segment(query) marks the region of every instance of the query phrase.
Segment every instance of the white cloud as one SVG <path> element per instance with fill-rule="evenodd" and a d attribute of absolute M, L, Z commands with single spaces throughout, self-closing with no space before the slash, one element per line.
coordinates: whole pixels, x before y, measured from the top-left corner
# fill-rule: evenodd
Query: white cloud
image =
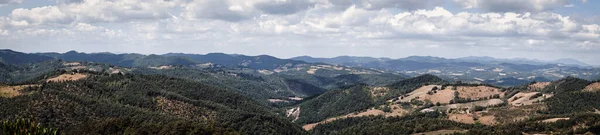
<path fill-rule="evenodd" d="M 379 1 L 321 0 L 135 0 L 128 1 L 113 0 L 61 0 L 58 5 L 15 10 L 7 16 L 0 16 L 0 40 L 7 44 L 5 48 L 24 48 L 40 51 L 45 48 L 33 45 L 53 45 L 72 50 L 80 48 L 101 51 L 156 53 L 191 51 L 216 51 L 253 54 L 264 53 L 287 56 L 320 53 L 334 55 L 352 55 L 413 54 L 424 48 L 436 54 L 454 56 L 451 52 L 460 52 L 465 55 L 482 53 L 476 50 L 502 50 L 498 55 L 512 55 L 518 52 L 559 52 L 563 54 L 581 55 L 600 50 L 600 29 L 596 20 L 583 21 L 553 12 L 549 9 L 560 8 L 561 0 L 537 1 L 505 1 L 490 8 L 491 1 L 467 0 L 455 0 L 465 8 L 478 8 L 493 12 L 452 12 L 443 7 L 431 7 L 445 4 L 437 0 L 410 0 L 406 1 L 386 0 Z M 516 3 L 526 6 L 510 7 Z M 275 49 L 283 49 L 288 51 L 269 51 Z M 109 50 L 102 45 L 112 46 Z"/>
<path fill-rule="evenodd" d="M 570 5 L 569 0 L 454 0 L 454 2 L 466 9 L 473 8 L 478 8 L 494 12 L 539 12 L 551 10 L 557 8 L 564 7 Z"/>

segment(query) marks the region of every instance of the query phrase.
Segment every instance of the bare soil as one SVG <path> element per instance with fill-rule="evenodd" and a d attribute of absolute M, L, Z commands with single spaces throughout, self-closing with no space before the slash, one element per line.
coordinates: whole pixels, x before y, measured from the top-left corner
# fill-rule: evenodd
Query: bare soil
<path fill-rule="evenodd" d="M 18 96 L 22 94 L 21 90 L 22 90 L 27 87 L 39 86 L 37 85 L 20 85 L 18 86 L 0 86 L 0 97 L 3 97 L 10 98 Z"/>
<path fill-rule="evenodd" d="M 502 92 L 497 88 L 485 86 L 475 86 L 477 87 L 469 86 L 457 86 L 457 90 L 459 93 L 459 97 L 462 98 L 481 99 L 487 97 L 489 97 L 496 94 L 499 94 L 501 98 L 504 96 L 504 92 Z"/>
<path fill-rule="evenodd" d="M 552 97 L 552 94 L 544 94 L 541 96 L 531 99 L 531 97 L 539 93 L 540 92 L 530 92 L 526 93 L 522 92 L 519 92 L 512 97 L 508 99 L 508 101 L 511 105 L 516 106 L 529 105 L 533 104 L 537 102 L 543 101 L 544 99 Z"/>
<path fill-rule="evenodd" d="M 544 120 L 540 121 L 542 122 L 549 123 L 555 122 L 559 120 L 567 120 L 571 119 L 567 117 L 565 118 L 552 118 Z"/>
<path fill-rule="evenodd" d="M 397 105 L 393 105 L 389 107 L 393 108 L 392 109 L 391 112 L 386 113 L 384 111 L 372 108 L 366 111 L 362 112 L 355 113 L 351 113 L 346 115 L 327 119 L 316 123 L 307 124 L 302 127 L 307 131 L 312 129 L 319 124 L 322 124 L 334 121 L 336 120 L 354 117 L 373 116 L 382 115 L 388 117 L 402 116 L 410 112 L 401 108 Z"/>
<path fill-rule="evenodd" d="M 87 77 L 87 75 L 85 74 L 78 73 L 74 74 L 64 74 L 57 76 L 58 77 L 48 79 L 47 82 L 55 82 L 72 81 L 79 80 Z"/>
<path fill-rule="evenodd" d="M 600 91 L 600 82 L 595 82 L 597 83 L 593 83 L 584 88 L 584 92 L 585 91 L 591 92 Z"/>

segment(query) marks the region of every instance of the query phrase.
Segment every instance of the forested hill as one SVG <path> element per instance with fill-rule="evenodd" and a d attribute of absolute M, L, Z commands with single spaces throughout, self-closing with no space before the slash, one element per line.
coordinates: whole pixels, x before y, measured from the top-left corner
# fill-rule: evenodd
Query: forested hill
<path fill-rule="evenodd" d="M 0 98 L 1 118 L 6 119 L 26 118 L 35 119 L 43 125 L 60 129 L 64 134 L 194 134 L 225 134 L 231 133 L 254 134 L 300 134 L 304 132 L 300 127 L 279 116 L 273 108 L 261 105 L 248 98 L 229 91 L 192 81 L 157 75 L 118 75 L 98 74 L 91 72 L 81 72 L 88 77 L 77 81 L 53 82 L 27 86 L 15 96 L 10 98 Z"/>

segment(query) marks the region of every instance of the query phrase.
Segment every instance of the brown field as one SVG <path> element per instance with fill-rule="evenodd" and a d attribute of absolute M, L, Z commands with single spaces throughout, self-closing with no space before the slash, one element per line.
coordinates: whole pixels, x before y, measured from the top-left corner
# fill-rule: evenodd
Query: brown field
<path fill-rule="evenodd" d="M 466 130 L 439 130 L 437 131 L 426 132 L 420 133 L 416 133 L 412 135 L 443 135 L 457 133 L 465 133 L 468 131 Z"/>
<path fill-rule="evenodd" d="M 426 85 L 428 86 L 423 86 L 409 93 L 408 96 L 407 96 L 400 100 L 402 102 L 409 102 L 413 99 L 417 99 L 424 96 L 425 95 L 427 95 L 427 92 L 431 91 L 433 87 L 442 87 L 439 85 Z"/>
<path fill-rule="evenodd" d="M 434 103 L 434 104 L 438 102 L 442 104 L 446 104 L 450 103 L 450 99 L 451 101 L 454 97 L 454 91 L 452 90 L 447 89 L 443 90 L 438 90 L 437 93 L 431 94 L 433 95 L 426 94 L 419 98 L 419 100 L 423 100 L 421 101 L 427 100 L 425 99 L 432 101 L 430 102 Z"/>
<path fill-rule="evenodd" d="M 520 92 L 508 99 L 508 101 L 511 105 L 515 106 L 530 105 L 543 100 L 547 98 L 552 97 L 552 94 L 543 94 L 542 96 L 532 99 L 530 99 L 530 98 L 540 92 L 530 92 L 526 93 Z"/>
<path fill-rule="evenodd" d="M 342 116 L 331 118 L 315 123 L 307 124 L 302 127 L 307 131 L 312 129 L 319 124 L 322 124 L 330 122 L 341 119 L 356 117 L 371 116 L 371 115 L 375 116 L 379 115 L 383 115 L 387 117 L 402 116 L 410 112 L 401 108 L 397 105 L 393 105 L 389 107 L 393 108 L 392 109 L 392 111 L 388 113 L 384 112 L 384 111 L 372 108 L 367 110 L 367 111 L 357 113 L 353 113 Z"/>
<path fill-rule="evenodd" d="M 473 114 L 448 114 L 448 119 L 454 121 L 461 123 L 471 124 L 475 123 L 475 120 L 473 118 Z"/>
<path fill-rule="evenodd" d="M 85 74 L 78 73 L 74 74 L 64 74 L 57 76 L 58 77 L 48 79 L 47 82 L 51 82 L 49 81 L 55 82 L 72 81 L 79 80 L 87 77 L 87 75 Z"/>
<path fill-rule="evenodd" d="M 492 115 L 488 115 L 486 116 L 482 116 L 478 118 L 478 120 L 481 124 L 488 125 L 495 125 L 499 123 L 495 120 L 496 117 Z"/>
<path fill-rule="evenodd" d="M 552 118 L 544 120 L 540 121 L 542 122 L 549 123 L 555 122 L 559 120 L 567 120 L 571 119 L 567 117 L 565 118 Z"/>
<path fill-rule="evenodd" d="M 10 98 L 18 96 L 22 94 L 20 91 L 25 88 L 27 87 L 40 86 L 38 85 L 21 85 L 17 86 L 0 86 L 0 97 L 3 97 Z"/>
<path fill-rule="evenodd" d="M 529 85 L 528 90 L 538 91 L 543 89 L 551 83 L 549 82 L 536 82 L 536 83 Z"/>
<path fill-rule="evenodd" d="M 496 117 L 492 115 L 487 115 L 483 116 L 476 114 L 448 114 L 448 119 L 456 122 L 470 124 L 474 124 L 476 121 L 480 123 L 486 125 L 493 125 L 498 124 L 495 119 Z M 474 121 L 473 116 L 477 116 L 479 118 L 476 120 L 475 119 Z"/>
<path fill-rule="evenodd" d="M 600 91 L 600 82 L 595 82 L 597 83 L 593 83 L 584 88 L 584 91 L 594 92 L 595 91 Z"/>
<path fill-rule="evenodd" d="M 469 86 L 458 86 L 457 89 L 460 98 L 464 98 L 479 99 L 492 96 L 492 95 L 499 94 L 501 98 L 504 96 L 504 92 L 502 92 L 497 88 L 485 86 L 475 86 L 477 87 Z"/>

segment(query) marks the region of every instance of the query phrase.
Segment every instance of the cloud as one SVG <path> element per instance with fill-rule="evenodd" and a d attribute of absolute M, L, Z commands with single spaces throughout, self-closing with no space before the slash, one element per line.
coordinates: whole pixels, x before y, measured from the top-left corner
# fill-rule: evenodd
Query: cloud
<path fill-rule="evenodd" d="M 0 0 L 0 7 L 1 5 L 10 4 L 20 4 L 24 1 L 22 0 Z"/>
<path fill-rule="evenodd" d="M 245 20 L 250 18 L 255 12 L 251 5 L 235 0 L 195 0 L 191 2 L 184 5 L 182 16 L 188 19 L 213 19 L 234 22 Z"/>
<path fill-rule="evenodd" d="M 274 1 L 264 1 L 254 4 L 254 7 L 266 13 L 271 14 L 285 14 L 283 15 L 291 14 L 308 9 L 314 6 L 315 6 L 316 2 L 315 1 L 305 0 L 276 0 Z"/>
<path fill-rule="evenodd" d="M 366 9 L 375 10 L 379 10 L 385 8 L 397 8 L 409 10 L 423 9 L 429 6 L 438 6 L 443 4 L 443 1 L 439 0 L 361 0 L 363 1 L 357 3 L 358 6 L 358 4 L 361 6 Z"/>
<path fill-rule="evenodd" d="M 162 19 L 172 17 L 169 13 L 170 10 L 178 5 L 178 0 L 167 1 L 163 0 L 130 0 L 126 1 L 114 0 L 87 0 L 79 2 L 73 2 L 51 6 L 37 7 L 29 9 L 18 8 L 11 12 L 8 17 L 10 22 L 33 25 L 45 25 L 62 24 L 66 25 L 79 22 L 89 23 L 104 22 L 125 22 L 133 20 L 147 20 Z"/>
<path fill-rule="evenodd" d="M 354 0 L 160 0 L 60 0 L 58 5 L 16 9 L 6 16 L 0 16 L 0 41 L 6 42 L 5 48 L 23 48 L 36 51 L 57 51 L 49 49 L 133 52 L 150 53 L 180 52 L 201 51 L 192 53 L 223 52 L 253 54 L 265 53 L 286 56 L 310 54 L 351 55 L 372 55 L 392 57 L 397 54 L 413 54 L 425 49 L 440 55 L 455 56 L 452 52 L 460 52 L 465 55 L 472 54 L 486 55 L 498 52 L 498 55 L 528 54 L 534 52 L 584 56 L 588 57 L 600 49 L 600 30 L 598 18 L 583 20 L 551 12 L 551 9 L 561 7 L 551 3 L 561 4 L 560 0 L 544 1 L 505 1 L 496 7 L 485 7 L 496 1 L 456 0 L 463 3 L 460 7 L 483 9 L 475 12 L 448 9 L 440 6 L 448 4 L 437 0 L 409 0 L 405 1 L 387 0 Z M 279 48 L 287 51 L 270 51 Z M 484 54 L 479 50 L 490 50 Z M 527 7 L 521 5 L 542 5 Z M 41 45 L 56 46 L 49 48 Z"/>
<path fill-rule="evenodd" d="M 473 8 L 477 8 L 493 12 L 539 12 L 551 10 L 557 8 L 564 7 L 570 5 L 569 0 L 454 0 L 455 3 L 463 7 L 468 9 Z"/>

